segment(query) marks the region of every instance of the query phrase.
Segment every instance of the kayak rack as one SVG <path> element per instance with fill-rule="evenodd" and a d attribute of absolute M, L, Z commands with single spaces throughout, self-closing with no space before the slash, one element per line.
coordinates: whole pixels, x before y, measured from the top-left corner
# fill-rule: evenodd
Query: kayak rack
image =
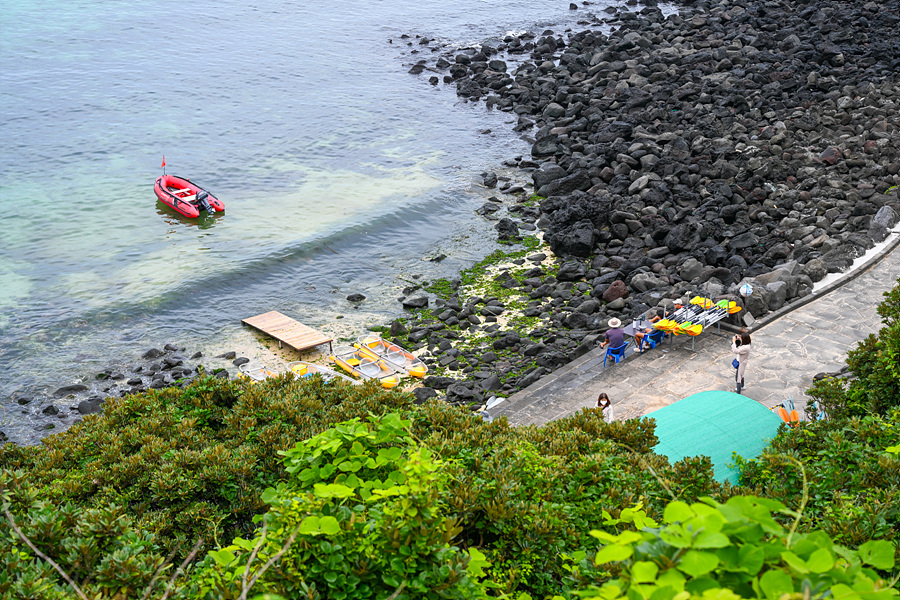
<path fill-rule="evenodd" d="M 271 311 L 266 313 L 241 320 L 242 322 L 278 340 L 280 348 L 284 343 L 302 355 L 302 352 L 327 343 L 331 353 L 333 339 L 325 334 L 301 323 L 277 311 Z"/>

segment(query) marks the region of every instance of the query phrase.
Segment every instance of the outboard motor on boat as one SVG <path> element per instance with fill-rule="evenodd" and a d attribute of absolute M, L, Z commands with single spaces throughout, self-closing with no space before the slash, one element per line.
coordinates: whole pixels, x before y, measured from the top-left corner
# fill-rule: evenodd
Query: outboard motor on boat
<path fill-rule="evenodd" d="M 196 197 L 196 201 L 200 208 L 206 210 L 209 215 L 213 214 L 215 209 L 212 207 L 207 199 L 209 194 L 205 191 L 200 191 Z"/>

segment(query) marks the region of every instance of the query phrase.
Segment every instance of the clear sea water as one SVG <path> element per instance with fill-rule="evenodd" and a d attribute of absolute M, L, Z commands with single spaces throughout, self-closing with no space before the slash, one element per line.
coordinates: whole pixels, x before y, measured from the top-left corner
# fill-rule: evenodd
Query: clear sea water
<path fill-rule="evenodd" d="M 502 160 L 529 152 L 529 145 L 511 131 L 514 116 L 458 100 L 454 90 L 406 71 L 430 50 L 399 38 L 405 32 L 465 45 L 499 38 L 509 31 L 564 30 L 590 10 L 600 15 L 602 2 L 570 12 L 568 1 L 516 0 L 348 0 L 326 3 L 144 0 L 99 2 L 80 0 L 0 1 L 0 277 L 0 427 L 13 441 L 34 443 L 43 399 L 57 387 L 85 380 L 110 363 L 137 359 L 144 350 L 171 342 L 212 353 L 255 338 L 239 320 L 274 309 L 331 333 L 386 322 L 400 313 L 399 290 L 416 281 L 454 273 L 493 250 L 491 224 L 471 212 L 494 192 L 480 187 L 482 171 L 503 172 Z M 157 204 L 151 188 L 165 154 L 168 172 L 189 177 L 218 196 L 227 207 L 224 215 L 191 222 Z M 368 296 L 357 310 L 345 300 L 354 291 Z M 11 400 L 20 396 L 36 399 L 24 407 Z M 439 254 L 450 257 L 439 263 L 427 260 Z"/>

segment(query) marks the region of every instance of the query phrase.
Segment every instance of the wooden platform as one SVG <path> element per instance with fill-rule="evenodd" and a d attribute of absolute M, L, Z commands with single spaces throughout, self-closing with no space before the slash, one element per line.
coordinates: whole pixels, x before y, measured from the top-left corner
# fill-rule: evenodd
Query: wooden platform
<path fill-rule="evenodd" d="M 331 352 L 333 339 L 322 333 L 307 326 L 276 311 L 271 311 L 266 313 L 242 320 L 242 322 L 278 340 L 280 348 L 283 343 L 300 352 L 328 343 Z"/>

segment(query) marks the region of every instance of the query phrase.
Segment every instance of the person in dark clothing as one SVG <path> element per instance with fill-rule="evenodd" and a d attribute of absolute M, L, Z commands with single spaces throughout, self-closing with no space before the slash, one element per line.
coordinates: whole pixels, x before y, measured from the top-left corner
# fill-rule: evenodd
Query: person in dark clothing
<path fill-rule="evenodd" d="M 609 320 L 608 324 L 610 328 L 605 335 L 605 341 L 601 343 L 601 347 L 609 346 L 615 348 L 622 346 L 625 342 L 624 337 L 624 333 L 621 327 L 621 321 L 617 318 L 613 318 Z"/>

